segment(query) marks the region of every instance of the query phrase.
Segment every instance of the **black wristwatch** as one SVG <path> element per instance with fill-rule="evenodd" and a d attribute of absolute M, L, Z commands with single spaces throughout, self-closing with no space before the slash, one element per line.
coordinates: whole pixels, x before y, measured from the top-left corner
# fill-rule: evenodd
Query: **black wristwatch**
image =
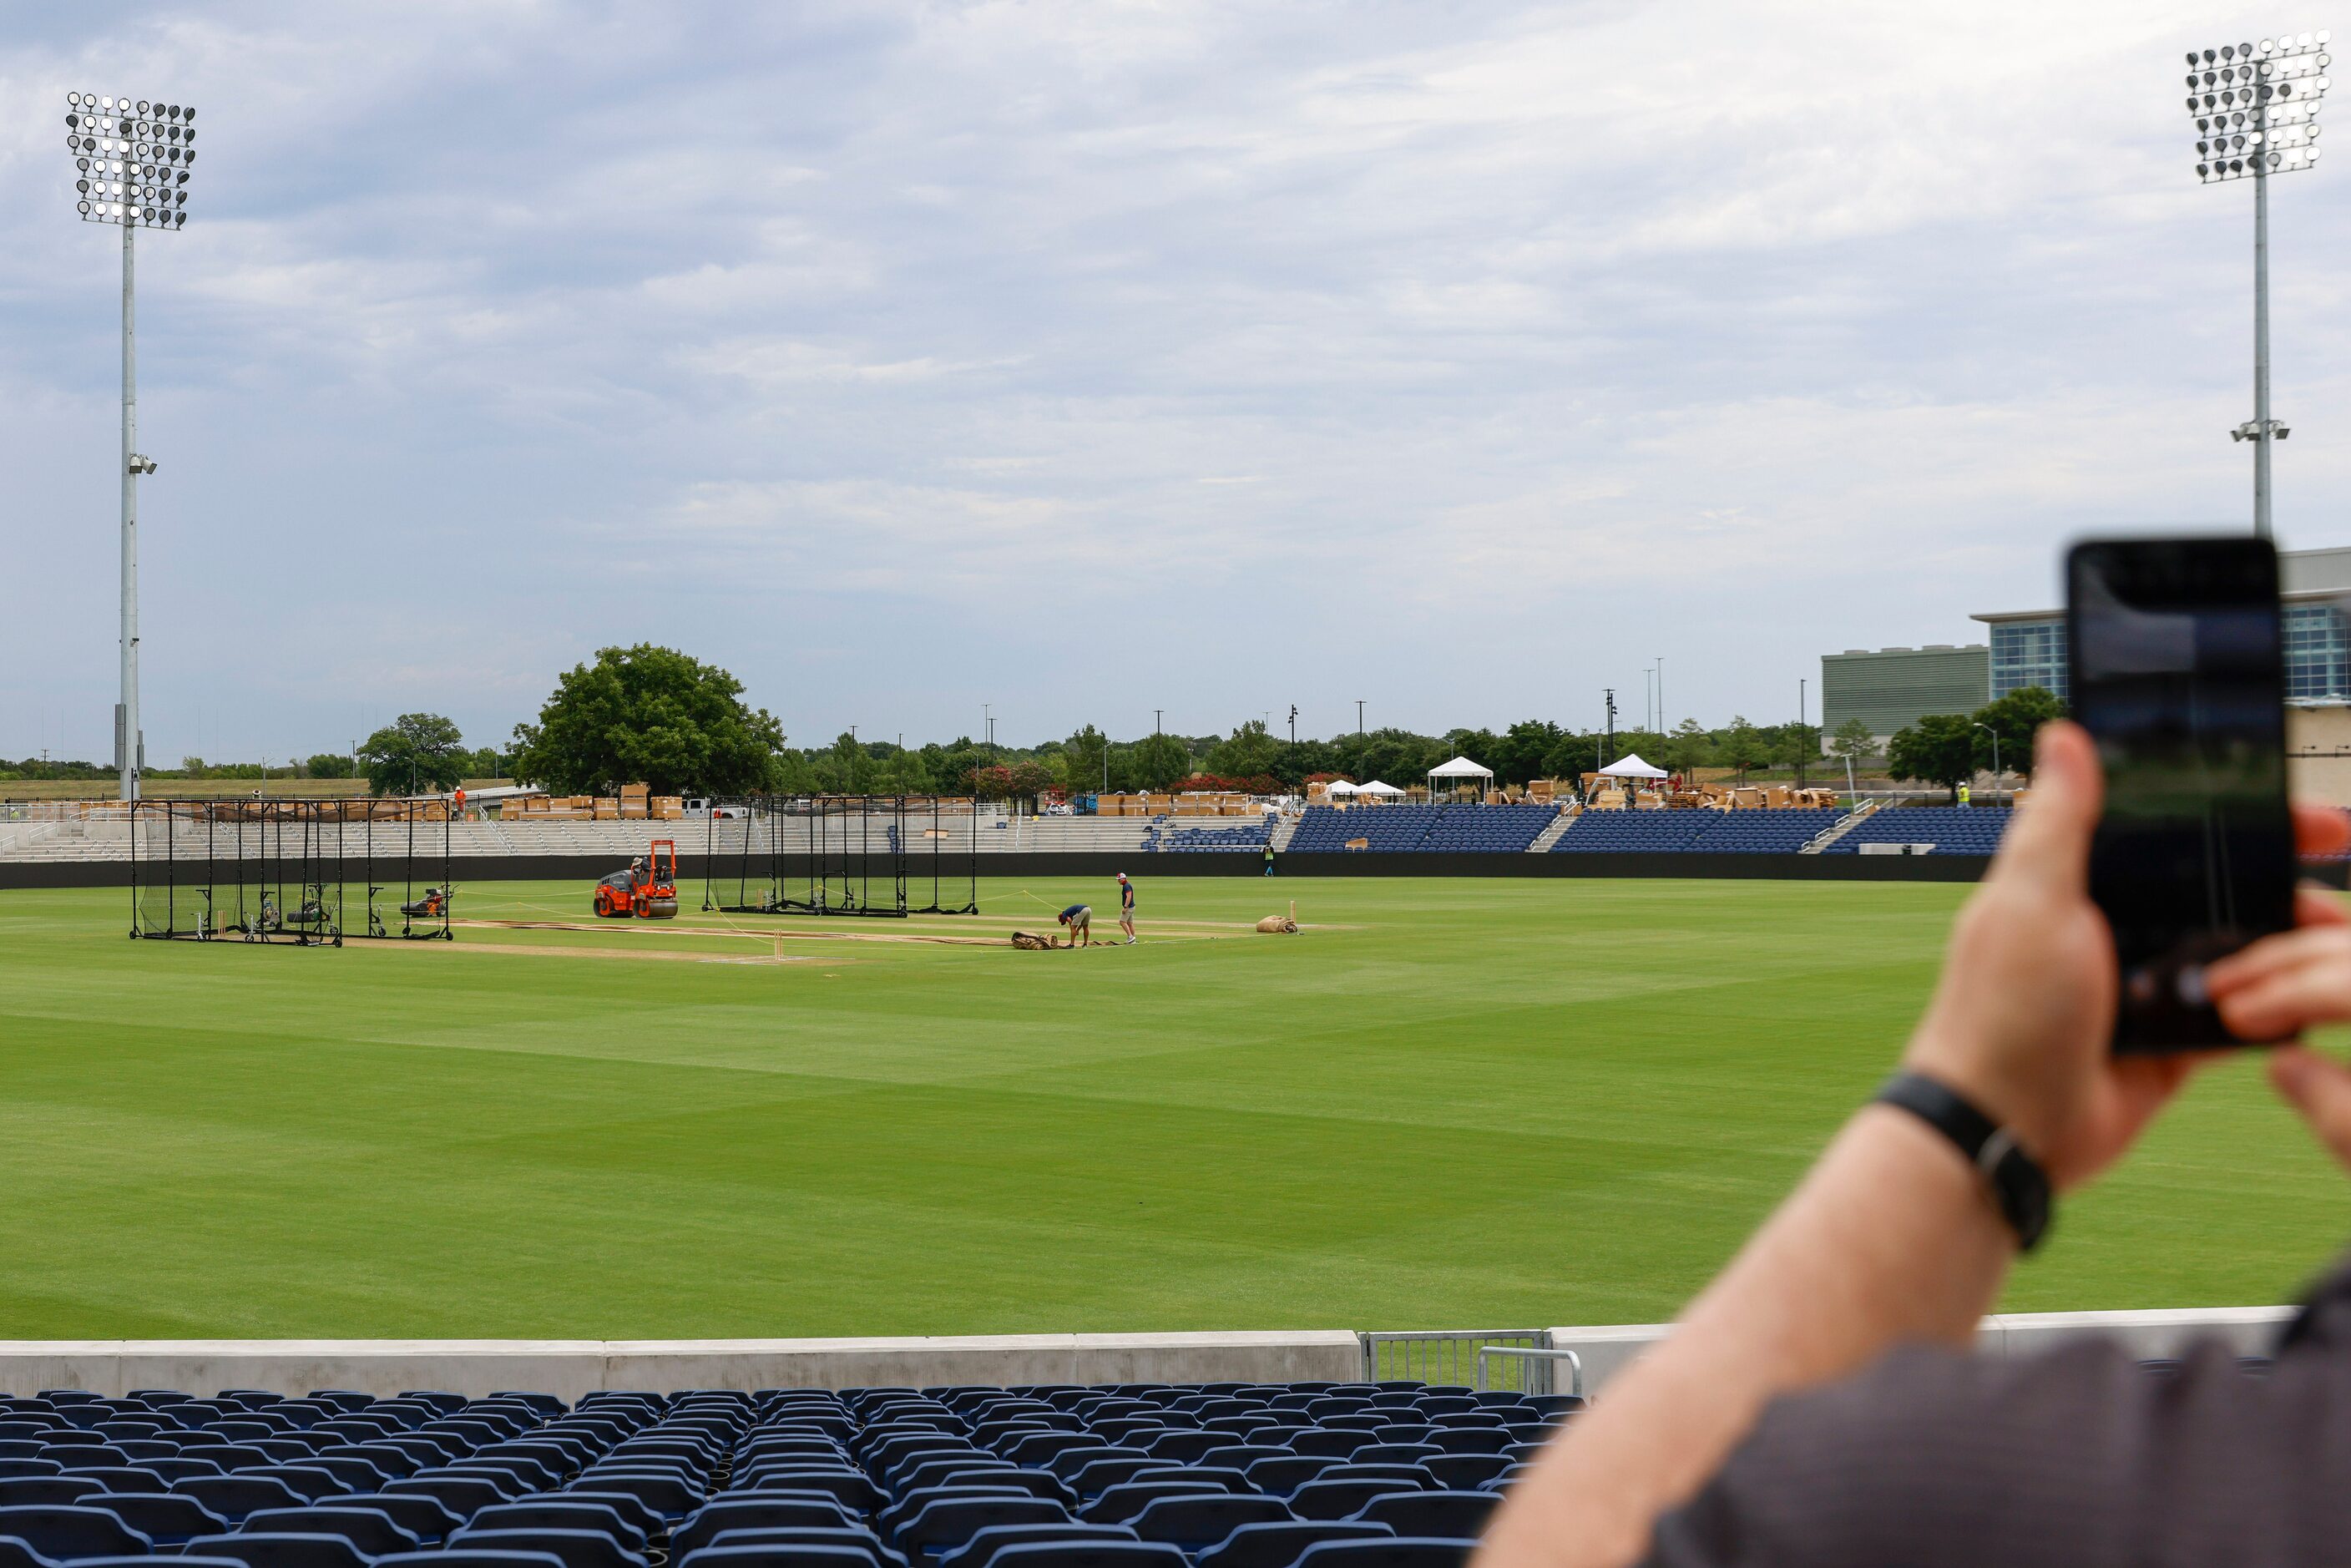
<path fill-rule="evenodd" d="M 1956 1092 L 1930 1077 L 1914 1072 L 1896 1074 L 1879 1092 L 1876 1101 L 1909 1112 L 1947 1137 L 1982 1175 L 1998 1208 L 2017 1237 L 2021 1249 L 2029 1252 L 2042 1241 L 2052 1218 L 2052 1189 L 2046 1172 L 2021 1145 L 2011 1133 Z"/>

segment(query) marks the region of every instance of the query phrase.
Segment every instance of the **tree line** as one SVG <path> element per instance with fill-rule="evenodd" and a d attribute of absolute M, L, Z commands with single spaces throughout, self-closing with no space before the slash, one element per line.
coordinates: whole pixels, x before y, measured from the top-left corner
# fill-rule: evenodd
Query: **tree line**
<path fill-rule="evenodd" d="M 1967 714 L 1928 716 L 1895 732 L 1886 748 L 1886 771 L 1895 779 L 1941 785 L 1955 795 L 1959 785 L 1994 767 L 2031 778 L 2033 736 L 2043 724 L 2065 715 L 2065 705 L 2046 689 L 2036 686 L 2018 689 Z M 1837 747 L 1867 747 L 1866 727 L 1852 720 L 1838 732 Z"/>
<path fill-rule="evenodd" d="M 356 754 L 321 753 L 293 768 L 312 778 L 361 778 L 376 794 L 445 791 L 465 779 L 510 777 L 562 794 L 613 794 L 623 783 L 646 782 L 655 794 L 693 796 L 782 792 L 1029 796 L 1049 790 L 1165 791 L 1203 776 L 1238 789 L 1297 790 L 1318 777 L 1410 785 L 1458 754 L 1491 768 L 1500 785 L 1577 776 L 1634 753 L 1671 772 L 1807 766 L 1822 758 L 1819 727 L 1802 724 L 1756 725 L 1740 716 L 1712 728 L 1687 717 L 1667 732 L 1633 728 L 1609 734 L 1531 718 L 1499 730 L 1458 727 L 1435 736 L 1393 727 L 1294 741 L 1253 717 L 1219 735 L 1155 733 L 1118 740 L 1088 725 L 1064 738 L 1025 747 L 984 745 L 968 736 L 912 747 L 844 732 L 824 746 L 791 747 L 774 716 L 749 704 L 733 674 L 673 649 L 645 644 L 607 648 L 560 676 L 535 721 L 517 726 L 504 747 L 467 747 L 457 724 L 436 713 L 406 713 L 371 735 Z M 1996 731 L 2003 764 L 2028 768 L 2032 730 L 2063 706 L 2036 687 L 2003 697 L 1973 714 L 1926 717 L 1894 737 L 1886 762 L 1895 776 L 1952 786 L 1988 762 Z M 110 777 L 89 764 L 25 763 L 13 768 L 19 777 Z M 258 765 L 221 766 L 189 758 L 183 777 L 260 777 Z M 1834 752 L 1859 758 L 1872 743 L 1856 720 L 1835 737 Z"/>

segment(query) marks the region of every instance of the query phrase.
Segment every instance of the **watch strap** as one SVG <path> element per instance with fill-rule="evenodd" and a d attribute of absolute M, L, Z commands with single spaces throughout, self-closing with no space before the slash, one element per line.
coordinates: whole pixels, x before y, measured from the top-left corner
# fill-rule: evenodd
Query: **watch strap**
<path fill-rule="evenodd" d="M 2052 1188 L 2046 1173 L 2009 1131 L 1953 1089 L 1925 1074 L 1905 1071 L 1895 1076 L 1877 1092 L 1876 1102 L 1906 1110 L 1945 1136 L 1981 1175 L 2000 1212 L 2017 1237 L 2021 1249 L 2031 1252 L 2044 1237 L 2052 1217 Z"/>

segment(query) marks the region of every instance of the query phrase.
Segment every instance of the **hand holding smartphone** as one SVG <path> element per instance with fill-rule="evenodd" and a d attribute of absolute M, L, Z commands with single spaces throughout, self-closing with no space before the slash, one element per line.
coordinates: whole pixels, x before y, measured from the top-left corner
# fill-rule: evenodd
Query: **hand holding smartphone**
<path fill-rule="evenodd" d="M 2177 1051 L 2252 1043 L 2231 1036 L 2202 990 L 2202 966 L 2294 923 L 2295 849 L 2285 781 L 2283 653 L 2277 554 L 2267 539 L 2233 538 L 2088 541 L 2074 547 L 2065 562 L 2071 707 L 2097 745 L 2106 780 L 2105 811 L 2092 845 L 2090 892 L 2112 927 L 2122 977 L 2114 1045 L 2117 1052 Z"/>

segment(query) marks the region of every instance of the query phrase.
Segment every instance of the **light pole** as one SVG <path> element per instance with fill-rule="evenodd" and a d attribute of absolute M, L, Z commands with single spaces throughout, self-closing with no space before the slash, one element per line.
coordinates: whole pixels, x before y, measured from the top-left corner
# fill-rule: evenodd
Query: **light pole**
<path fill-rule="evenodd" d="M 1364 735 L 1364 699 L 1356 699 L 1356 703 L 1359 712 L 1359 739 Z"/>
<path fill-rule="evenodd" d="M 2001 770 L 2000 763 L 1999 736 L 1998 731 L 1987 724 L 1976 721 L 1971 727 L 1983 730 L 1991 737 L 1993 752 L 1993 767 L 1996 799 L 2005 800 L 2001 792 Z"/>
<path fill-rule="evenodd" d="M 2325 30 L 2188 52 L 2187 106 L 2198 131 L 2196 172 L 2203 184 L 2249 177 L 2254 180 L 2254 418 L 2231 431 L 2231 440 L 2254 442 L 2254 531 L 2260 538 L 2272 537 L 2272 444 L 2291 433 L 2270 414 L 2268 247 L 2268 178 L 2313 167 L 2319 156 L 2317 113 L 2329 85 L 2329 33 Z"/>
<path fill-rule="evenodd" d="M 137 479 L 155 472 L 157 464 L 136 450 L 134 232 L 141 227 L 172 232 L 184 225 L 187 184 L 193 158 L 193 108 L 75 91 L 68 93 L 67 130 L 77 171 L 77 209 L 83 221 L 118 225 L 122 229 L 120 632 L 120 693 L 115 722 L 116 762 L 121 800 L 137 800 L 144 764 L 139 698 L 137 586 Z"/>

